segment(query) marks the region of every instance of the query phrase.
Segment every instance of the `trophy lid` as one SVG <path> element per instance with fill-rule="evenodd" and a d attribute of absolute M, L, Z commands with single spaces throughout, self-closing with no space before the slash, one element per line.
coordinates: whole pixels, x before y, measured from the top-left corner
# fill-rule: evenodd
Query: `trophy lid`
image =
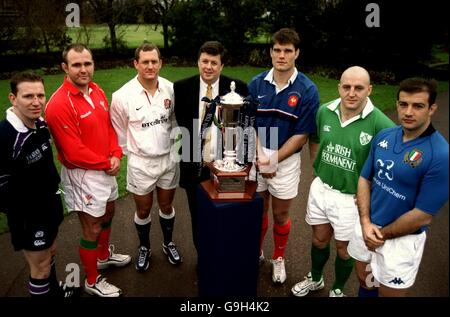
<path fill-rule="evenodd" d="M 235 92 L 236 86 L 234 81 L 232 81 L 230 85 L 231 92 L 219 98 L 221 99 L 220 103 L 224 105 L 242 105 L 244 102 L 244 98 L 239 95 L 239 94 Z"/>

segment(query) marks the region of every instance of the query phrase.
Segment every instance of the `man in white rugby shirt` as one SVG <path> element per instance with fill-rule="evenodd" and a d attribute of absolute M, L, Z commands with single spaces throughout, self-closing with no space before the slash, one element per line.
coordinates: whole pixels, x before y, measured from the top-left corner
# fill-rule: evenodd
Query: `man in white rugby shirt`
<path fill-rule="evenodd" d="M 162 244 L 162 249 L 172 264 L 176 265 L 182 262 L 181 255 L 172 239 L 175 217 L 175 211 L 172 205 L 175 192 L 179 179 L 179 164 L 169 158 L 171 145 L 170 132 L 176 124 L 174 115 L 173 92 L 173 83 L 159 76 L 159 72 L 162 66 L 161 54 L 157 46 L 149 43 L 144 43 L 135 50 L 134 66 L 139 74 L 113 93 L 110 114 L 112 123 L 118 136 L 120 146 L 128 158 L 127 175 L 127 190 L 133 194 L 136 207 L 134 219 L 139 239 L 139 247 L 135 266 L 138 271 L 142 272 L 148 269 L 151 252 L 150 242 L 151 212 L 153 200 L 153 193 L 155 189 L 159 208 L 159 218 L 164 240 Z"/>

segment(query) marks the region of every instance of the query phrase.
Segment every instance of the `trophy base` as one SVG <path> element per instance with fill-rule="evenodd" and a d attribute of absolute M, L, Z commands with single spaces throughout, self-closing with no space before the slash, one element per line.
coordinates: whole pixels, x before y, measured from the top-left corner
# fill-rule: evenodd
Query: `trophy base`
<path fill-rule="evenodd" d="M 201 183 L 201 185 L 208 195 L 211 200 L 217 202 L 244 202 L 252 200 L 257 187 L 257 181 L 245 181 L 245 192 L 219 192 L 216 188 L 215 184 L 210 180 L 206 180 Z"/>
<path fill-rule="evenodd" d="M 233 201 L 251 201 L 255 192 L 257 183 L 254 181 L 250 181 L 246 180 L 249 174 L 251 168 L 251 164 L 247 165 L 242 171 L 234 172 L 226 172 L 219 170 L 212 165 L 214 164 L 208 164 L 211 171 L 211 179 L 203 182 L 201 184 L 204 189 L 208 194 L 211 200 L 220 202 Z"/>

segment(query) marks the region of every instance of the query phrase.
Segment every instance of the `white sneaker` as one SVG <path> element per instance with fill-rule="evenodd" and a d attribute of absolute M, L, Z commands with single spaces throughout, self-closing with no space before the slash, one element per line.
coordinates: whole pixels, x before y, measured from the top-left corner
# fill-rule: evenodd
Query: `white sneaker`
<path fill-rule="evenodd" d="M 284 260 L 282 257 L 278 257 L 276 260 L 272 260 L 272 279 L 274 283 L 284 283 L 286 279 L 286 273 Z"/>
<path fill-rule="evenodd" d="M 333 289 L 335 290 L 330 290 L 329 295 L 329 297 L 345 297 L 346 295 L 339 289 Z"/>
<path fill-rule="evenodd" d="M 324 288 L 324 284 L 323 275 L 319 281 L 313 281 L 312 278 L 311 272 L 309 272 L 303 281 L 299 282 L 293 286 L 291 290 L 293 294 L 294 295 L 298 297 L 302 297 L 306 295 L 311 291 L 319 290 Z"/>
<path fill-rule="evenodd" d="M 115 248 L 113 244 L 112 243 L 109 247 L 109 256 L 107 260 L 101 261 L 97 259 L 97 269 L 100 269 L 99 270 L 108 268 L 110 266 L 122 267 L 130 263 L 131 261 L 131 257 L 130 255 L 126 255 L 115 253 L 114 252 Z"/>
<path fill-rule="evenodd" d="M 122 290 L 115 286 L 107 282 L 105 277 L 104 277 L 100 275 L 97 278 L 96 283 L 92 285 L 88 285 L 87 278 L 85 281 L 85 290 L 88 294 L 95 295 L 102 297 L 117 297 L 121 296 L 122 292 Z"/>

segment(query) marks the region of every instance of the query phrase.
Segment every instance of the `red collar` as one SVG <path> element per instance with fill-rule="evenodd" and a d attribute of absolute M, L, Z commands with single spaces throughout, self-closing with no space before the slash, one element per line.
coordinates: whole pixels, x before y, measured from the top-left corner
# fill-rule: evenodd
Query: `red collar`
<path fill-rule="evenodd" d="M 65 76 L 64 80 L 63 85 L 71 94 L 76 95 L 80 94 L 83 95 L 83 94 L 78 87 L 74 86 L 67 78 L 67 76 Z M 92 82 L 89 82 L 88 86 L 90 90 L 91 89 L 94 90 L 95 86 L 96 85 Z"/>

